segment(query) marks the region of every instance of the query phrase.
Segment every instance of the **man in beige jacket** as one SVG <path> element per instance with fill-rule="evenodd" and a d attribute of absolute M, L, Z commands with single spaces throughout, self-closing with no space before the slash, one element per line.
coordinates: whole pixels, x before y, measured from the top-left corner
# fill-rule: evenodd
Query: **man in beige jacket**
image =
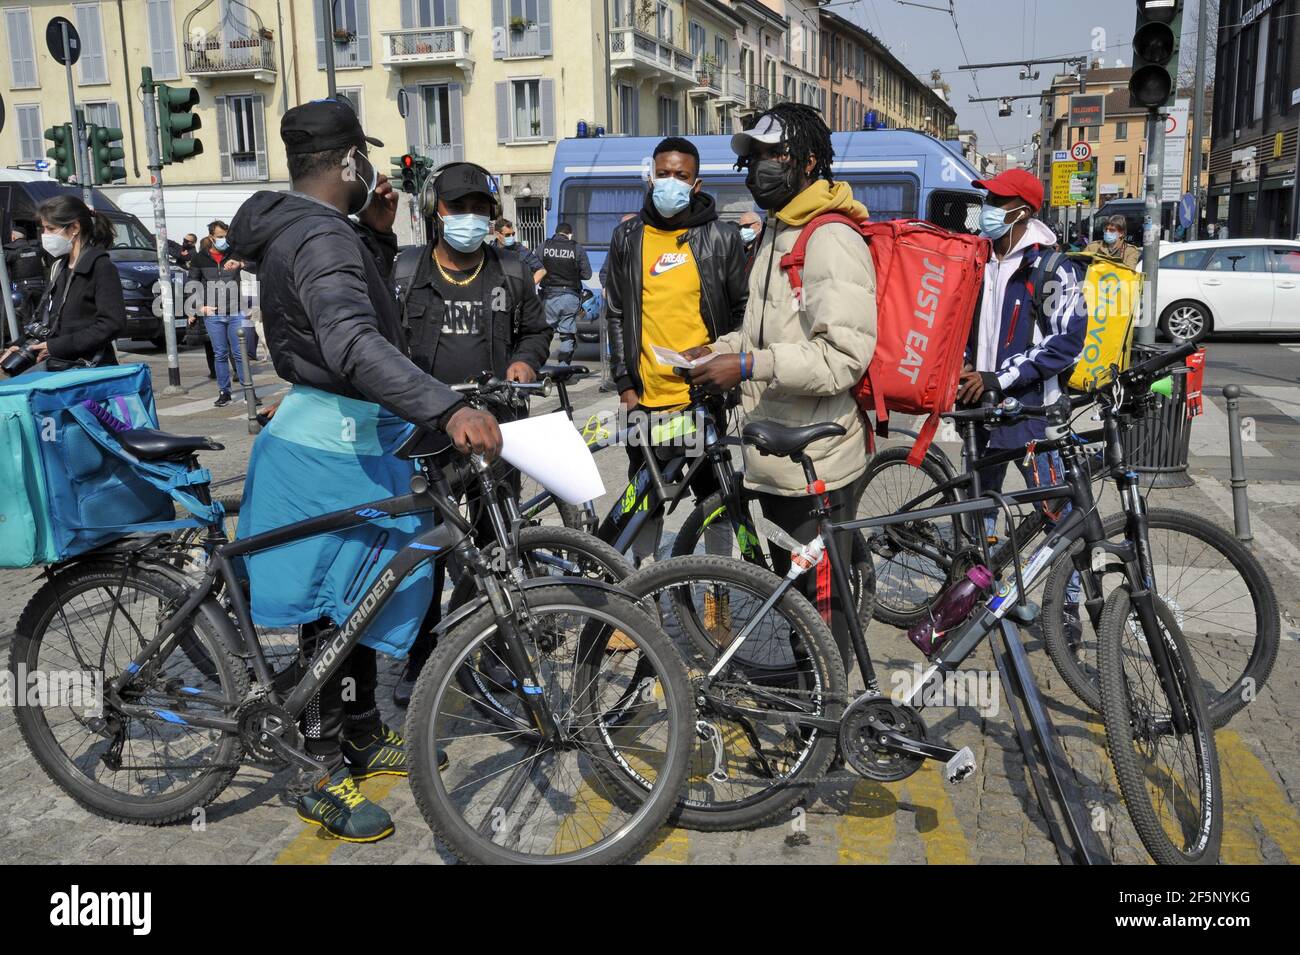
<path fill-rule="evenodd" d="M 717 392 L 741 386 L 745 417 L 794 427 L 833 421 L 845 427 L 846 435 L 814 442 L 807 451 L 841 521 L 854 517 L 868 461 L 863 423 L 851 391 L 865 373 L 874 351 L 876 336 L 875 272 L 869 251 L 859 232 L 844 223 L 821 225 L 808 242 L 801 303 L 796 300 L 779 259 L 792 248 L 804 225 L 820 214 L 837 211 L 859 221 L 868 217 L 866 208 L 854 199 L 849 184 L 831 180 L 832 149 L 829 130 L 815 109 L 800 104 L 782 104 L 759 116 L 753 127 L 732 137 L 732 146 L 756 202 L 769 215 L 750 274 L 748 301 L 741 329 L 686 353 L 693 358 L 713 350 L 718 356 L 690 372 L 691 380 Z M 745 484 L 756 492 L 765 517 L 804 543 L 817 535 L 802 467 L 788 459 L 766 456 L 747 446 L 744 451 Z M 846 661 L 851 659 L 849 636 L 839 599 L 831 599 L 831 627 Z M 818 606 L 817 583 L 827 575 L 806 574 L 805 591 Z M 835 542 L 843 560 L 849 559 L 853 534 L 844 533 Z M 788 567 L 788 554 L 777 548 L 772 556 L 780 574 Z"/>

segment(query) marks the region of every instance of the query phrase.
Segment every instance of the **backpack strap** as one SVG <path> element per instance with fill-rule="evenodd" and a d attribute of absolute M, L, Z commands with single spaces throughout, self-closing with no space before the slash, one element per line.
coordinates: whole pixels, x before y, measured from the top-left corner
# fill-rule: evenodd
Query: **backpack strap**
<path fill-rule="evenodd" d="M 399 312 L 404 328 L 407 323 L 406 314 L 409 294 L 422 260 L 428 246 L 411 246 L 400 250 L 394 261 L 392 279 L 394 290 L 399 296 Z"/>
<path fill-rule="evenodd" d="M 861 234 L 858 222 L 844 213 L 831 212 L 816 216 L 803 226 L 790 252 L 783 255 L 780 260 L 780 266 L 787 276 L 796 302 L 801 302 L 803 286 L 801 275 L 801 270 L 806 260 L 806 249 L 812 234 L 821 226 L 836 222 L 846 224 Z"/>

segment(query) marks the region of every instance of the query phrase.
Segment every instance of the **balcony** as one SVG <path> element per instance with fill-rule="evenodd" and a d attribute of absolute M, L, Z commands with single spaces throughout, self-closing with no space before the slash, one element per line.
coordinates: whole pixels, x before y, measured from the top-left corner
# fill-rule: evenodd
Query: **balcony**
<path fill-rule="evenodd" d="M 425 157 L 432 161 L 435 169 L 448 163 L 464 161 L 465 157 L 464 144 L 434 144 L 422 143 L 414 150 L 417 155 Z"/>
<path fill-rule="evenodd" d="M 382 65 L 389 70 L 407 66 L 447 64 L 462 71 L 467 79 L 471 78 L 474 62 L 471 51 L 472 31 L 462 26 L 417 28 L 382 32 L 383 46 Z"/>
<path fill-rule="evenodd" d="M 745 95 L 742 104 L 746 111 L 759 112 L 767 110 L 772 104 L 772 97 L 768 88 L 760 84 L 748 83 L 745 88 Z"/>
<path fill-rule="evenodd" d="M 710 64 L 700 64 L 696 70 L 696 83 L 687 91 L 689 97 L 711 99 L 718 103 L 743 103 L 745 99 L 745 85 L 739 73 L 735 71 L 721 70 Z"/>
<path fill-rule="evenodd" d="M 696 60 L 687 52 L 638 29 L 626 27 L 612 30 L 610 34 L 611 50 L 611 67 L 614 72 L 626 71 L 643 78 L 657 78 L 662 82 L 688 87 L 697 86 L 696 71 Z"/>
<path fill-rule="evenodd" d="M 525 27 L 518 27 L 512 26 L 504 33 L 505 48 L 501 51 L 503 58 L 523 58 L 543 56 L 539 27 L 534 24 Z"/>
<path fill-rule="evenodd" d="M 224 77 L 247 77 L 259 82 L 274 83 L 277 75 L 274 42 L 269 36 L 219 37 L 215 35 L 201 35 L 184 43 L 186 71 L 195 78 L 207 80 Z"/>

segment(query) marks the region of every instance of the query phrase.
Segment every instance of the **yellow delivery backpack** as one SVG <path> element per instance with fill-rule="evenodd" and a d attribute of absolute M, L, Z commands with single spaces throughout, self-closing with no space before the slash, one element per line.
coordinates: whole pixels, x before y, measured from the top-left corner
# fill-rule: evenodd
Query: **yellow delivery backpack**
<path fill-rule="evenodd" d="M 1036 271 L 1051 276 L 1063 258 L 1077 263 L 1085 269 L 1081 284 L 1088 311 L 1088 322 L 1082 351 L 1068 382 L 1070 389 L 1086 392 L 1114 364 L 1124 371 L 1128 367 L 1136 323 L 1140 314 L 1141 273 L 1109 258 L 1078 253 L 1052 253 L 1045 257 Z M 1043 316 L 1047 282 L 1035 283 L 1035 295 L 1038 314 Z"/>

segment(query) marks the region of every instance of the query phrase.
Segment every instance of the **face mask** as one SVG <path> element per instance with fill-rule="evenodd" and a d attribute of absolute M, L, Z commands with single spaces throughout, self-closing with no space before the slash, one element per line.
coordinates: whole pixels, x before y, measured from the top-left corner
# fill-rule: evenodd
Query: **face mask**
<path fill-rule="evenodd" d="M 751 227 L 745 226 L 740 228 L 740 233 L 743 244 L 748 245 L 752 243 L 756 237 L 755 230 Z"/>
<path fill-rule="evenodd" d="M 222 237 L 214 240 L 214 244 L 216 249 L 221 252 L 225 252 L 228 248 L 228 241 L 226 237 Z"/>
<path fill-rule="evenodd" d="M 1015 223 L 1006 221 L 1007 212 L 1000 208 L 986 203 L 980 208 L 979 225 L 980 234 L 992 240 L 997 240 L 1004 236 Z"/>
<path fill-rule="evenodd" d="M 779 210 L 789 203 L 798 193 L 799 189 L 793 164 L 773 159 L 764 159 L 750 165 L 746 184 L 757 205 L 764 210 Z"/>
<path fill-rule="evenodd" d="M 507 247 L 511 247 L 515 245 L 517 241 L 517 237 L 513 235 L 509 236 L 503 237 L 502 242 L 503 246 Z"/>
<path fill-rule="evenodd" d="M 1119 235 L 1117 233 L 1108 231 L 1104 233 L 1103 238 L 1106 245 L 1113 245 L 1117 243 L 1119 239 Z"/>
<path fill-rule="evenodd" d="M 441 234 L 454 249 L 468 254 L 481 246 L 489 231 L 489 217 L 470 214 L 443 216 L 441 220 L 442 225 Z"/>
<path fill-rule="evenodd" d="M 652 199 L 655 208 L 664 218 L 672 218 L 689 206 L 692 186 L 675 178 L 662 178 L 654 180 Z"/>
<path fill-rule="evenodd" d="M 44 233 L 41 238 L 43 248 L 51 257 L 58 258 L 70 254 L 73 242 L 68 237 L 60 233 Z"/>
<path fill-rule="evenodd" d="M 363 198 L 355 197 L 350 201 L 348 215 L 359 215 L 364 212 L 371 202 L 378 178 L 378 171 L 366 156 L 355 149 L 348 156 L 354 160 L 352 166 L 355 171 L 360 169 L 357 160 L 364 160 L 369 169 L 368 175 L 365 181 L 366 191 Z M 360 180 L 359 170 L 356 174 L 359 182 Z M 345 169 L 347 166 L 347 160 L 345 160 Z M 355 208 L 351 207 L 358 202 Z"/>

